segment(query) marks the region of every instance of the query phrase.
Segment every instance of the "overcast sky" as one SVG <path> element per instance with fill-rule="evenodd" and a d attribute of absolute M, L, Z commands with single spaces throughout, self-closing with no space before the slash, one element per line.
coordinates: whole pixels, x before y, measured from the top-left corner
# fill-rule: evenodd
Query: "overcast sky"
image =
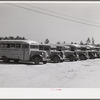
<path fill-rule="evenodd" d="M 100 43 L 100 3 L 97 4 L 93 3 L 94 4 L 88 3 L 58 3 L 35 3 L 25 4 L 25 5 L 20 3 L 20 4 L 13 3 L 12 5 L 4 3 L 0 3 L 0 36 L 15 36 L 13 37 L 19 36 L 23 36 L 27 38 L 27 39 L 34 40 L 38 42 L 45 42 L 43 41 L 47 38 L 49 39 L 51 43 L 55 43 L 58 41 L 62 41 L 60 42 L 66 41 L 66 43 L 75 42 L 80 43 L 81 39 L 84 43 L 86 41 L 88 37 L 92 38 L 93 36 L 95 40 L 95 43 Z M 34 8 L 34 6 L 36 7 L 40 7 L 38 8 Z M 67 16 L 65 16 L 61 15 L 63 14 Z M 58 16 L 59 17 L 54 17 L 54 16 Z M 56 14 L 58 13 L 62 13 L 60 14 Z M 57 13 L 53 13 L 56 12 L 58 12 Z M 20 8 L 23 7 L 25 8 Z M 53 11 L 55 12 L 50 12 Z M 48 14 L 50 15 L 45 15 Z M 67 17 L 70 16 L 72 17 Z M 62 18 L 57 18 L 60 17 Z"/>

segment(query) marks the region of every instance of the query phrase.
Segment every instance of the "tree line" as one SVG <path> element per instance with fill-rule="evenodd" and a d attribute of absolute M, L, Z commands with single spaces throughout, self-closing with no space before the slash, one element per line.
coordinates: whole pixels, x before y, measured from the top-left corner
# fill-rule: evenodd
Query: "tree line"
<path fill-rule="evenodd" d="M 25 37 L 17 36 L 16 37 L 10 36 L 7 37 L 7 36 L 3 37 L 0 37 L 0 40 L 27 40 Z M 90 44 L 95 45 L 95 41 L 93 37 L 91 38 L 93 39 L 90 39 L 89 36 L 84 44 L 81 40 L 79 44 L 82 45 L 86 45 Z M 41 42 L 41 44 L 45 43 L 43 44 L 49 44 L 50 42 L 48 38 L 46 38 L 44 42 Z M 65 41 L 62 43 L 59 41 L 55 43 L 57 44 L 66 44 L 66 41 Z M 76 44 L 78 43 L 71 42 L 71 44 Z"/>
<path fill-rule="evenodd" d="M 9 36 L 8 37 L 6 36 L 4 37 L 0 37 L 0 40 L 28 40 L 24 37 L 16 36 L 17 37 Z"/>
<path fill-rule="evenodd" d="M 89 36 L 84 44 L 81 40 L 80 45 L 86 45 L 90 44 L 95 45 L 95 41 L 93 37 L 91 38 L 93 39 L 90 39 Z"/>
<path fill-rule="evenodd" d="M 81 40 L 79 44 L 82 45 L 89 45 L 90 44 L 95 45 L 95 41 L 93 37 L 91 38 L 93 39 L 90 39 L 89 36 L 84 44 Z M 48 38 L 44 41 L 44 44 L 49 44 L 49 42 L 50 42 Z M 65 41 L 62 43 L 59 41 L 55 43 L 57 44 L 66 44 L 66 41 Z M 71 42 L 71 44 L 76 44 L 78 43 Z M 43 43 L 42 41 L 41 44 Z"/>

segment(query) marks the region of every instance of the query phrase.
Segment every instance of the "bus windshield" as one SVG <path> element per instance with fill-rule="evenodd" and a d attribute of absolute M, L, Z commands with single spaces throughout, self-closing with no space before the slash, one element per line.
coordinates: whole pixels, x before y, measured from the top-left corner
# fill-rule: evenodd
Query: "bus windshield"
<path fill-rule="evenodd" d="M 33 49 L 39 49 L 39 46 L 37 45 L 30 45 L 30 48 Z"/>
<path fill-rule="evenodd" d="M 39 50 L 50 50 L 50 46 L 43 45 L 39 45 Z"/>
<path fill-rule="evenodd" d="M 50 50 L 50 46 L 44 46 L 44 50 Z"/>
<path fill-rule="evenodd" d="M 65 47 L 61 46 L 57 46 L 57 51 L 64 51 L 65 49 Z"/>

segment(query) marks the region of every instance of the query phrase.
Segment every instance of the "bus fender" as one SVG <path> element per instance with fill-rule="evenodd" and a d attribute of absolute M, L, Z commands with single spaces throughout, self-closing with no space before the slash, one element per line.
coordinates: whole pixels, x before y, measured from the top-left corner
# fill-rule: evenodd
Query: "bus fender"
<path fill-rule="evenodd" d="M 43 56 L 41 54 L 39 55 L 35 55 L 30 58 L 30 61 L 34 60 L 35 57 L 39 57 L 42 62 Z"/>
<path fill-rule="evenodd" d="M 50 58 L 52 59 L 56 56 L 60 59 L 61 59 L 60 55 L 56 54 L 57 55 L 54 55 Z"/>
<path fill-rule="evenodd" d="M 73 57 L 74 58 L 76 57 L 72 54 L 73 55 L 69 55 L 68 58 Z"/>

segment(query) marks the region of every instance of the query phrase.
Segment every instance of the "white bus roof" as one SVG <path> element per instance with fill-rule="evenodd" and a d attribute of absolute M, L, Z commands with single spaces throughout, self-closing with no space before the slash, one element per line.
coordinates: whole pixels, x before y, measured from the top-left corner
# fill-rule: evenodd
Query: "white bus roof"
<path fill-rule="evenodd" d="M 81 47 L 85 47 L 94 48 L 96 46 L 90 45 L 81 45 Z"/>
<path fill-rule="evenodd" d="M 53 44 L 41 44 L 39 45 L 46 46 L 50 46 L 51 48 L 55 48 L 57 47 Z"/>
<path fill-rule="evenodd" d="M 20 43 L 18 42 L 22 43 L 33 44 L 40 44 L 38 42 L 30 40 L 0 40 L 0 42 L 4 42 L 7 43 L 5 42 L 9 43 L 13 42 L 12 43 L 16 42 Z"/>
<path fill-rule="evenodd" d="M 80 48 L 80 45 L 78 44 L 65 44 L 65 46 L 73 46 L 77 48 Z"/>

